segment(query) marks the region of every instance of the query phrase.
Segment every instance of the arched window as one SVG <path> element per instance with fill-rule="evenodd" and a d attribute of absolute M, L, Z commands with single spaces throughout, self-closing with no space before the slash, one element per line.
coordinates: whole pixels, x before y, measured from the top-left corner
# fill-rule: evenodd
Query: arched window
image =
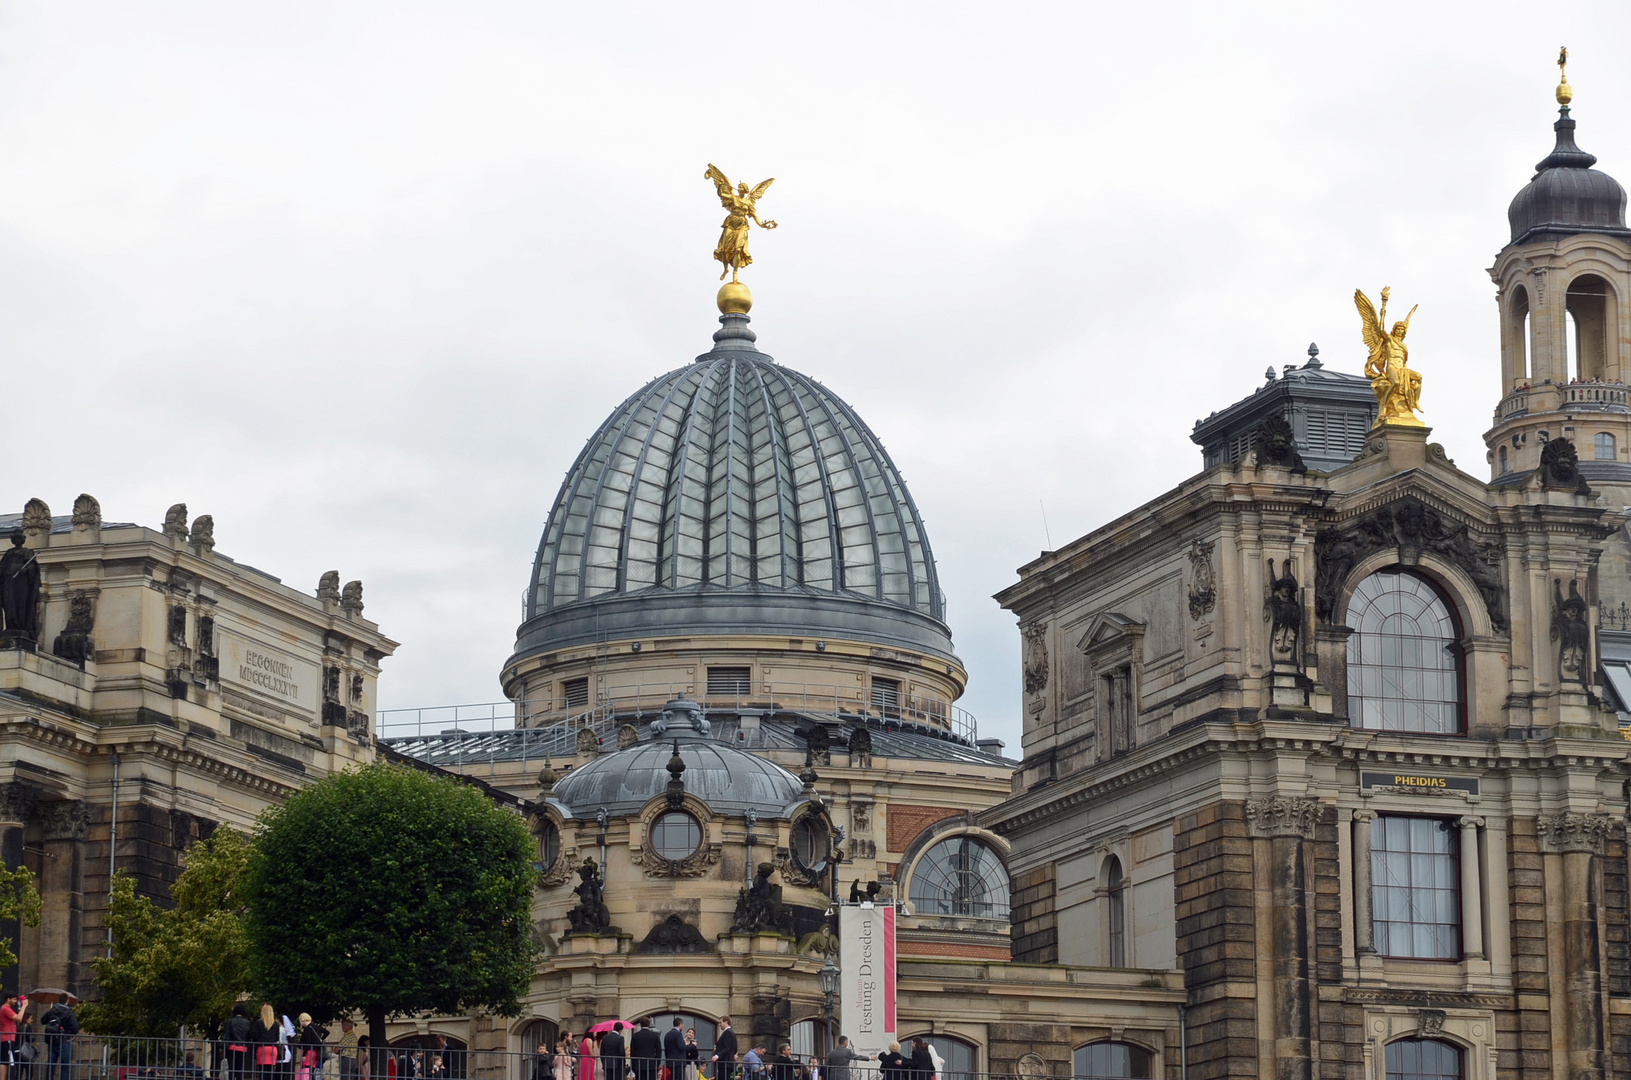
<path fill-rule="evenodd" d="M 793 1049 L 793 1055 L 801 1061 L 806 1061 L 811 1054 L 826 1056 L 830 1043 L 824 1019 L 808 1019 L 793 1023 L 790 1028 L 789 1041 Z"/>
<path fill-rule="evenodd" d="M 1528 360 L 1529 343 L 1528 339 L 1530 307 L 1527 291 L 1521 284 L 1514 289 L 1508 312 L 1509 339 L 1511 344 L 1510 371 L 1513 383 L 1508 392 L 1516 389 L 1528 380 L 1530 375 Z"/>
<path fill-rule="evenodd" d="M 554 821 L 546 819 L 542 826 L 541 833 L 539 838 L 540 870 L 546 873 L 553 868 L 560 856 L 561 835 L 559 827 Z"/>
<path fill-rule="evenodd" d="M 669 811 L 659 816 L 651 825 L 651 847 L 662 857 L 671 861 L 680 861 L 691 855 L 700 846 L 702 837 L 700 825 L 694 817 L 683 811 Z"/>
<path fill-rule="evenodd" d="M 659 1035 L 665 1035 L 674 1025 L 674 1020 L 679 1018 L 682 1033 L 694 1029 L 696 1033 L 697 1043 L 701 1049 L 701 1060 L 705 1062 L 711 1057 L 715 1045 L 717 1026 L 714 1022 L 702 1016 L 685 1012 L 664 1011 L 649 1014 L 653 1028 Z"/>
<path fill-rule="evenodd" d="M 1127 966 L 1126 955 L 1126 930 L 1125 881 L 1119 859 L 1112 855 L 1105 865 L 1105 896 L 1108 909 L 1109 951 L 1109 967 L 1121 968 Z"/>
<path fill-rule="evenodd" d="M 1508 452 L 1507 447 L 1503 445 L 1498 449 L 1499 472 L 1504 475 L 1508 470 Z"/>
<path fill-rule="evenodd" d="M 1597 275 L 1587 274 L 1575 279 L 1569 286 L 1566 295 L 1568 351 L 1568 374 L 1571 379 L 1589 380 L 1604 377 L 1607 354 L 1607 320 L 1610 292 L 1607 282 Z"/>
<path fill-rule="evenodd" d="M 1452 609 L 1435 587 L 1422 576 L 1402 570 L 1383 570 L 1363 580 L 1353 594 L 1347 613 L 1347 624 L 1353 631 L 1348 640 L 1348 703 L 1350 722 L 1355 728 L 1449 734 L 1462 731 L 1462 656 L 1459 629 Z"/>
<path fill-rule="evenodd" d="M 967 916 L 1006 920 L 1009 916 L 1010 881 L 1006 870 L 997 854 L 977 838 L 961 834 L 938 842 L 921 857 L 912 871 L 909 894 L 917 915 Z"/>
<path fill-rule="evenodd" d="M 812 813 L 805 816 L 793 825 L 791 838 L 792 855 L 802 869 L 810 873 L 820 873 L 827 867 L 831 846 L 827 827 L 820 817 Z"/>
<path fill-rule="evenodd" d="M 1385 1072 L 1387 1080 L 1459 1080 L 1463 1075 L 1463 1063 L 1460 1049 L 1444 1041 L 1433 1039 L 1404 1039 L 1387 1044 L 1385 1051 Z"/>
<path fill-rule="evenodd" d="M 1597 432 L 1594 437 L 1594 459 L 1599 460 L 1616 460 L 1616 438 L 1612 433 L 1604 432 Z"/>
<path fill-rule="evenodd" d="M 977 1061 L 977 1048 L 972 1044 L 939 1032 L 910 1037 L 914 1039 L 921 1038 L 938 1053 L 943 1063 L 943 1070 L 937 1074 L 937 1080 L 974 1080 Z M 902 1039 L 902 1052 L 909 1056 L 911 1045 L 909 1040 Z M 857 1070 L 852 1067 L 850 1075 L 855 1076 Z"/>
<path fill-rule="evenodd" d="M 535 1055 L 541 1047 L 547 1047 L 548 1053 L 553 1053 L 559 1036 L 559 1029 L 556 1023 L 548 1019 L 540 1018 L 532 1021 L 524 1028 L 521 1037 L 521 1051 L 523 1055 Z"/>
<path fill-rule="evenodd" d="M 1106 1041 L 1093 1043 L 1077 1048 L 1073 1056 L 1073 1073 L 1076 1080 L 1110 1080 L 1152 1078 L 1153 1055 L 1149 1051 L 1137 1046 L 1120 1042 Z"/>

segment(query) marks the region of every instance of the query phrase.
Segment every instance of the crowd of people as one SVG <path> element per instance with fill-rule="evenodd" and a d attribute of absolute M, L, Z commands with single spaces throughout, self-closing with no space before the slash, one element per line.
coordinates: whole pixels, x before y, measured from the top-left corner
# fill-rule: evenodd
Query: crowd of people
<path fill-rule="evenodd" d="M 944 1080 L 944 1064 L 928 1040 L 918 1037 L 905 1052 L 897 1042 L 875 1057 L 859 1054 L 841 1034 L 827 1055 L 798 1055 L 787 1041 L 742 1046 L 729 1018 L 721 1016 L 713 1047 L 705 1048 L 680 1016 L 660 1035 L 649 1016 L 632 1025 L 622 1020 L 603 1023 L 579 1037 L 563 1029 L 553 1046 L 541 1043 L 513 1080 Z M 241 1002 L 234 1006 L 211 1050 L 209 1074 L 222 1080 L 466 1080 L 468 1073 L 442 1036 L 434 1036 L 434 1045 L 373 1054 L 369 1036 L 358 1034 L 351 1018 L 340 1020 L 340 1037 L 330 1042 L 330 1032 L 305 1012 L 292 1019 L 264 1002 L 255 1014 Z M 73 1080 L 74 1044 L 81 1031 L 77 1016 L 65 1002 L 36 1006 L 12 993 L 0 1005 L 0 1080 Z M 169 1080 L 208 1080 L 193 1049 L 162 1071 Z M 148 1061 L 142 1067 L 119 1070 L 137 1078 L 161 1075 Z"/>
<path fill-rule="evenodd" d="M 927 1039 L 914 1039 L 909 1052 L 894 1042 L 874 1059 L 855 1052 L 846 1036 L 840 1035 L 825 1061 L 814 1053 L 801 1058 L 788 1042 L 780 1042 L 773 1054 L 765 1043 L 749 1046 L 738 1061 L 740 1043 L 728 1016 L 722 1017 L 712 1053 L 702 1050 L 694 1028 L 684 1028 L 681 1017 L 674 1017 L 672 1029 L 658 1037 L 650 1018 L 641 1019 L 636 1026 L 619 1021 L 601 1025 L 579 1037 L 564 1029 L 553 1047 L 539 1044 L 529 1080 L 870 1080 L 874 1072 L 880 1080 L 940 1080 L 945 1064 Z M 621 1027 L 633 1027 L 626 1039 Z"/>

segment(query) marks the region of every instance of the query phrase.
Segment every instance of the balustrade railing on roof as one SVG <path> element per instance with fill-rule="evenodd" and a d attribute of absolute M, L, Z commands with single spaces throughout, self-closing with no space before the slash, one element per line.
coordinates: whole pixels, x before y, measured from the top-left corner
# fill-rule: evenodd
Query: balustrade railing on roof
<path fill-rule="evenodd" d="M 1578 381 L 1562 384 L 1547 382 L 1525 386 L 1504 396 L 1496 409 L 1498 416 L 1504 419 L 1545 405 L 1544 396 L 1556 394 L 1557 408 L 1573 411 L 1598 411 L 1612 409 L 1631 408 L 1631 386 L 1618 382 Z"/>

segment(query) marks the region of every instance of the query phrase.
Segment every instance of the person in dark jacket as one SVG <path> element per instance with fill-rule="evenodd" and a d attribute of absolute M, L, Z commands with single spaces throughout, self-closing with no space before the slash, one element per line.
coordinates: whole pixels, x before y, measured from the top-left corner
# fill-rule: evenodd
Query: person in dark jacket
<path fill-rule="evenodd" d="M 715 1068 L 713 1080 L 728 1080 L 734 1068 L 738 1049 L 737 1036 L 731 1028 L 729 1016 L 720 1016 L 720 1029 L 716 1037 L 715 1052 L 712 1058 Z"/>
<path fill-rule="evenodd" d="M 657 1072 L 663 1057 L 663 1040 L 653 1028 L 649 1016 L 639 1020 L 639 1026 L 631 1038 L 629 1047 L 636 1080 L 657 1080 Z"/>
<path fill-rule="evenodd" d="M 240 1002 L 233 1006 L 231 1015 L 222 1027 L 221 1042 L 229 1072 L 230 1080 L 249 1080 L 252 1065 L 251 1052 L 255 1039 L 245 1004 Z"/>
<path fill-rule="evenodd" d="M 669 1080 L 684 1080 L 684 1073 L 686 1054 L 682 1017 L 674 1016 L 671 1027 L 663 1036 L 663 1060 L 669 1071 Z"/>
<path fill-rule="evenodd" d="M 627 1070 L 626 1056 L 627 1052 L 625 1039 L 620 1030 L 615 1027 L 604 1034 L 600 1041 L 600 1057 L 604 1080 L 624 1080 Z"/>
<path fill-rule="evenodd" d="M 771 1080 L 795 1080 L 798 1063 L 796 1058 L 792 1053 L 792 1045 L 783 1043 L 779 1049 L 769 1060 L 771 1066 L 770 1073 Z"/>
<path fill-rule="evenodd" d="M 900 1043 L 891 1041 L 887 1050 L 878 1055 L 881 1072 L 881 1080 L 906 1080 L 907 1069 L 906 1062 L 900 1051 Z"/>
<path fill-rule="evenodd" d="M 934 1080 L 934 1065 L 926 1040 L 917 1037 L 914 1041 L 909 1063 L 911 1072 L 911 1080 Z"/>
<path fill-rule="evenodd" d="M 263 1080 L 272 1080 L 278 1073 L 278 1051 L 282 1028 L 273 1008 L 269 1003 L 263 1003 L 259 1019 L 251 1023 L 257 1076 Z"/>

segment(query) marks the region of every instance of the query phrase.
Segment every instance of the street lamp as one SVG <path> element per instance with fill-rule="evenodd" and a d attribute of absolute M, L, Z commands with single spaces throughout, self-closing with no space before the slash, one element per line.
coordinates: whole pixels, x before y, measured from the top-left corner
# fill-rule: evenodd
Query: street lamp
<path fill-rule="evenodd" d="M 819 984 L 824 996 L 824 1004 L 827 1038 L 827 1051 L 829 1055 L 836 1041 L 833 1032 L 833 999 L 838 990 L 840 973 L 829 954 L 818 974 Z"/>

